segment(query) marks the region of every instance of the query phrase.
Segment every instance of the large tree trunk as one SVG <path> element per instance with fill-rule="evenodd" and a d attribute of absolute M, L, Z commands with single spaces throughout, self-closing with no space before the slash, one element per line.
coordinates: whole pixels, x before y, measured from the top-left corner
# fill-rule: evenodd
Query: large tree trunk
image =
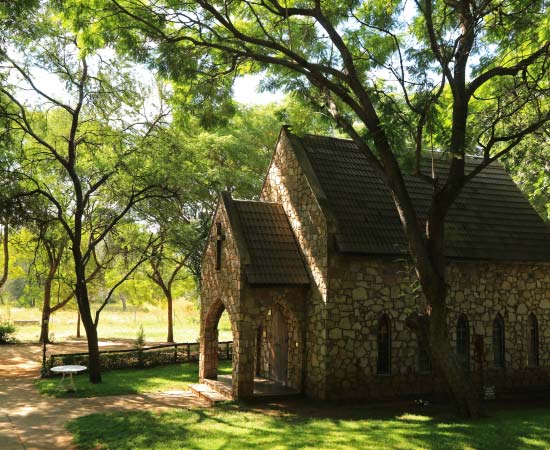
<path fill-rule="evenodd" d="M 52 310 L 51 307 L 51 291 L 53 282 L 63 251 L 64 243 L 58 250 L 57 256 L 53 251 L 55 247 L 47 248 L 49 264 L 49 270 L 45 281 L 44 288 L 43 305 L 42 312 L 41 331 L 39 341 L 41 343 L 50 343 L 49 336 L 49 323 Z M 47 247 L 50 244 L 44 243 Z"/>
<path fill-rule="evenodd" d="M 449 339 L 447 315 L 447 299 L 446 260 L 444 252 L 444 219 L 446 208 L 440 208 L 436 200 L 432 205 L 432 209 L 427 225 L 427 254 L 429 261 L 417 260 L 416 268 L 418 277 L 427 301 L 427 306 L 424 317 L 420 317 L 416 322 L 409 321 L 420 340 L 427 345 L 434 367 L 445 380 L 452 398 L 460 415 L 464 417 L 476 418 L 482 416 L 481 394 L 472 381 L 470 374 L 461 365 L 456 354 L 451 347 Z M 425 267 L 432 267 L 431 271 L 426 271 Z M 416 255 L 420 259 L 425 257 Z"/>
<path fill-rule="evenodd" d="M 79 286 L 77 281 L 77 297 L 82 323 L 86 332 L 88 347 L 88 352 L 89 356 L 88 363 L 89 379 L 91 383 L 98 383 L 102 382 L 99 354 L 97 329 L 94 324 L 90 309 L 87 290 L 86 286 Z"/>
<path fill-rule="evenodd" d="M 451 348 L 449 342 L 446 324 L 446 317 L 442 318 L 435 317 L 439 314 L 432 310 L 432 320 L 430 320 L 430 330 L 429 335 L 431 352 L 435 366 L 447 382 L 449 388 L 449 392 L 456 406 L 458 414 L 463 417 L 477 418 L 482 415 L 482 408 L 480 396 L 480 391 L 473 383 L 469 372 L 465 371 L 460 364 L 455 352 Z"/>
<path fill-rule="evenodd" d="M 42 312 L 41 331 L 39 341 L 41 343 L 50 343 L 49 336 L 49 323 L 51 312 L 51 289 L 53 278 L 52 272 L 52 268 L 50 265 L 50 270 L 44 286 L 44 292 Z M 55 268 L 53 268 L 53 272 L 55 275 Z"/>
<path fill-rule="evenodd" d="M 50 310 L 50 305 L 45 302 L 43 306 L 42 311 L 41 330 L 39 340 L 40 343 L 51 343 L 49 339 L 49 332 Z"/>
<path fill-rule="evenodd" d="M 76 280 L 75 293 L 82 323 L 86 332 L 89 358 L 88 359 L 88 365 L 89 379 L 91 383 L 101 383 L 101 372 L 99 354 L 98 339 L 97 330 L 92 317 L 88 295 L 85 272 L 85 268 L 82 256 L 78 247 L 73 247 L 73 254 L 75 266 Z"/>
<path fill-rule="evenodd" d="M 80 311 L 77 311 L 77 322 L 76 337 L 79 338 L 81 337 L 81 324 Z"/>
<path fill-rule="evenodd" d="M 174 342 L 173 331 L 173 300 L 172 295 L 170 291 L 165 292 L 165 293 L 167 300 L 168 325 L 167 342 L 172 343 Z"/>
<path fill-rule="evenodd" d="M 2 276 L 0 279 L 0 288 L 5 284 L 8 278 L 9 260 L 9 230 L 8 225 L 6 222 L 3 226 L 2 238 L 3 244 L 2 242 L 3 252 L 3 265 Z"/>

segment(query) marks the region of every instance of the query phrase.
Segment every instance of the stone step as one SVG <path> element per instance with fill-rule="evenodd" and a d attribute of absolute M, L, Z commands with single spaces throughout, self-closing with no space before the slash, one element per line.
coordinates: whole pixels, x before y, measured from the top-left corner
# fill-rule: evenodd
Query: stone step
<path fill-rule="evenodd" d="M 228 399 L 224 396 L 210 387 L 205 384 L 199 383 L 201 384 L 193 384 L 189 386 L 189 389 L 196 395 L 200 398 L 204 399 L 210 406 L 214 406 L 215 404 L 227 401 Z"/>
<path fill-rule="evenodd" d="M 223 396 L 229 401 L 232 400 L 232 391 L 231 386 L 218 380 L 208 379 L 204 379 L 202 384 L 205 384 Z"/>

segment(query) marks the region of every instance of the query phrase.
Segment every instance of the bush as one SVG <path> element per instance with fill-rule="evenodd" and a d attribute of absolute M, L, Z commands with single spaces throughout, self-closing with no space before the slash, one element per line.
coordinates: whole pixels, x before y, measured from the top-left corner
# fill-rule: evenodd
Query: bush
<path fill-rule="evenodd" d="M 7 322 L 2 322 L 4 323 L 0 323 L 0 345 L 8 344 L 13 343 L 15 342 L 15 338 L 12 335 L 15 333 L 16 329 L 15 327 Z"/>
<path fill-rule="evenodd" d="M 145 346 L 145 335 L 143 327 L 143 325 L 140 325 L 139 331 L 137 335 L 135 346 L 136 348 L 138 360 L 138 366 L 143 367 L 144 363 L 143 356 L 143 350 Z"/>

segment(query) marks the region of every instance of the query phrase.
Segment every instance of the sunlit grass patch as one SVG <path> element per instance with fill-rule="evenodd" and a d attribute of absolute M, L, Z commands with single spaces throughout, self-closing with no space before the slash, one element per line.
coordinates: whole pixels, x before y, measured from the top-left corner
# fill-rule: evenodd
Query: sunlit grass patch
<path fill-rule="evenodd" d="M 433 410 L 422 413 L 402 411 L 393 414 L 388 409 L 382 418 L 378 409 L 372 406 L 356 406 L 333 412 L 331 404 L 317 406 L 324 416 L 319 418 L 309 408 L 306 412 L 272 411 L 265 413 L 238 405 L 228 405 L 214 409 L 180 410 L 157 414 L 149 412 L 116 413 L 83 417 L 69 422 L 67 427 L 73 434 L 77 445 L 83 450 L 98 448 L 123 450 L 160 449 L 166 450 L 187 449 L 203 450 L 218 449 L 311 449 L 322 450 L 367 449 L 438 449 L 514 450 L 519 449 L 550 449 L 550 409 L 530 409 L 496 412 L 491 417 L 477 421 L 452 420 L 448 411 Z"/>
<path fill-rule="evenodd" d="M 134 394 L 150 392 L 161 392 L 173 390 L 187 390 L 189 385 L 198 382 L 198 363 L 186 363 L 142 369 L 129 369 L 106 371 L 102 373 L 102 384 L 91 384 L 86 373 L 80 374 L 74 377 L 77 391 L 68 393 L 65 389 L 59 390 L 57 388 L 60 378 L 56 377 L 36 381 L 36 386 L 41 394 L 57 397 L 89 397 L 113 395 Z M 219 373 L 231 373 L 231 361 L 220 361 Z"/>

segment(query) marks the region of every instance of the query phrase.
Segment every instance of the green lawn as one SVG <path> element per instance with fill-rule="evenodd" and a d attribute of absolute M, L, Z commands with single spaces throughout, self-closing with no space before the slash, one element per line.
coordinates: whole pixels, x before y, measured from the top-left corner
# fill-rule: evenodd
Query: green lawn
<path fill-rule="evenodd" d="M 147 449 L 177 450 L 186 449 L 222 449 L 226 450 L 257 449 L 281 450 L 286 449 L 346 450 L 351 449 L 476 449 L 483 450 L 550 449 L 550 408 L 537 408 L 499 411 L 492 413 L 491 417 L 477 421 L 454 420 L 449 414 L 429 407 L 424 410 L 381 410 L 372 406 L 352 406 L 332 408 L 329 404 L 289 412 L 252 410 L 232 403 L 214 409 L 176 410 L 163 413 L 143 412 L 95 414 L 70 421 L 67 425 L 78 447 L 83 450 L 90 449 L 134 450 Z"/>
<path fill-rule="evenodd" d="M 189 385 L 198 381 L 198 363 L 186 363 L 184 364 L 170 365 L 144 369 L 130 369 L 106 371 L 102 373 L 102 384 L 91 384 L 88 380 L 87 374 L 81 374 L 74 377 L 77 391 L 69 393 L 65 389 L 56 390 L 60 377 L 44 379 L 36 381 L 37 390 L 43 394 L 60 398 L 73 397 L 88 397 L 131 394 L 150 392 L 159 392 L 173 390 L 186 390 Z M 231 373 L 231 361 L 220 361 L 219 373 Z"/>

